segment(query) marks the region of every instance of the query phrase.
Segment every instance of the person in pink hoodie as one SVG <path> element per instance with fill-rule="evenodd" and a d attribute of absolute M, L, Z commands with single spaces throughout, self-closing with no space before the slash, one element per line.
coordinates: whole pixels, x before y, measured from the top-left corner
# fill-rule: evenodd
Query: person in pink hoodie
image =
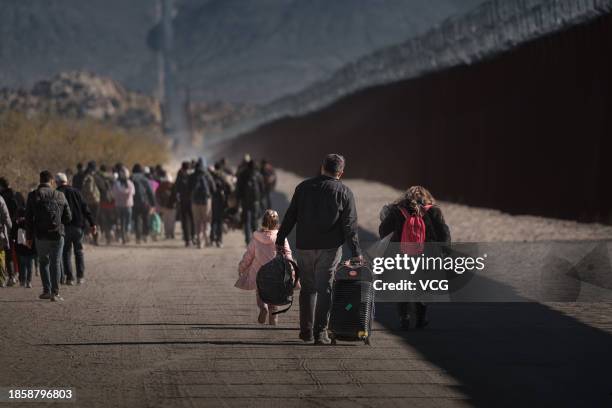
<path fill-rule="evenodd" d="M 262 222 L 262 229 L 255 232 L 238 267 L 239 277 L 234 286 L 244 290 L 257 290 L 256 279 L 257 273 L 262 266 L 272 260 L 277 255 L 275 243 L 280 222 L 278 213 L 273 210 L 269 209 L 265 211 Z M 257 304 L 260 310 L 258 322 L 264 324 L 268 315 L 269 325 L 276 325 L 278 322 L 278 316 L 272 314 L 276 310 L 276 306 L 269 306 L 262 301 L 256 292 Z M 288 242 L 285 238 L 284 248 L 286 257 L 291 259 L 291 250 Z"/>

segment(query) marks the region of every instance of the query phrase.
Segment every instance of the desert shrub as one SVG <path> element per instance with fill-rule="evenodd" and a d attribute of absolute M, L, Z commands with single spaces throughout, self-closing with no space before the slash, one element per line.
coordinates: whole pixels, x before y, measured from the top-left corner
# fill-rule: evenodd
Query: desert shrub
<path fill-rule="evenodd" d="M 0 176 L 6 177 L 16 190 L 25 192 L 38 182 L 38 173 L 44 169 L 54 172 L 63 171 L 68 168 L 74 168 L 77 162 L 85 163 L 90 160 L 95 160 L 98 164 L 105 163 L 109 165 L 120 162 L 130 165 L 137 162 L 147 164 L 165 163 L 168 158 L 168 148 L 159 135 L 142 131 L 129 131 L 91 120 L 76 120 L 42 115 L 31 117 L 15 112 L 7 112 L 0 115 Z"/>

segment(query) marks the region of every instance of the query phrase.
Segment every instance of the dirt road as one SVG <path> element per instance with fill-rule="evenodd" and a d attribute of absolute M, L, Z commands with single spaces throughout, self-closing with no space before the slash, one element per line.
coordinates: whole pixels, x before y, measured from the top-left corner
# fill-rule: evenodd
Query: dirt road
<path fill-rule="evenodd" d="M 87 281 L 83 286 L 63 287 L 64 303 L 37 300 L 41 283 L 36 279 L 34 289 L 12 288 L 0 289 L 0 345 L 0 386 L 31 387 L 74 387 L 77 407 L 169 407 L 320 406 L 429 407 L 542 405 L 569 406 L 599 406 L 612 400 L 612 304 L 442 304 L 431 306 L 431 326 L 427 330 L 409 333 L 398 331 L 392 305 L 378 305 L 373 347 L 347 343 L 334 347 L 314 347 L 297 340 L 297 306 L 281 318 L 279 327 L 257 325 L 254 293 L 235 290 L 236 265 L 245 248 L 240 232 L 229 233 L 224 249 L 184 249 L 179 241 L 165 241 L 139 246 L 87 247 Z M 349 182 L 356 192 L 363 227 L 373 229 L 380 203 L 396 197 L 397 191 L 366 182 Z M 576 225 L 547 220 L 538 220 L 552 232 L 611 237 L 609 227 Z M 491 211 L 480 229 L 491 239 L 502 239 L 505 216 Z M 470 237 L 474 230 L 462 227 L 459 207 L 448 206 L 448 220 L 457 236 Z M 291 191 L 297 180 L 282 173 L 280 190 Z M 513 226 L 523 225 L 515 216 Z M 12 402 L 9 406 L 29 406 Z"/>

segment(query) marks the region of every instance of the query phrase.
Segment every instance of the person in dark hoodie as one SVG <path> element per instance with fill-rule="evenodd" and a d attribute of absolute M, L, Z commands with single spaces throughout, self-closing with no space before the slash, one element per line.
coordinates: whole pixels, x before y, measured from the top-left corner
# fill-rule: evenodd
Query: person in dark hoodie
<path fill-rule="evenodd" d="M 76 283 L 81 284 L 84 282 L 84 277 L 85 267 L 83 249 L 83 241 L 86 229 L 89 226 L 92 235 L 95 235 L 97 227 L 91 212 L 87 204 L 79 191 L 68 184 L 67 176 L 63 173 L 58 173 L 55 178 L 58 188 L 56 189 L 64 194 L 71 210 L 72 218 L 71 222 L 65 226 L 65 234 L 63 250 L 63 267 L 67 285 L 74 285 L 75 281 L 75 277 L 73 271 L 71 257 L 73 249 L 74 251 L 75 262 L 76 268 Z"/>
<path fill-rule="evenodd" d="M 49 171 L 42 171 L 40 175 L 40 183 L 36 190 L 29 193 L 26 206 L 26 230 L 27 246 L 31 248 L 34 240 L 36 241 L 36 247 L 40 268 L 40 274 L 44 292 L 38 297 L 42 299 L 49 299 L 54 302 L 64 300 L 59 294 L 59 282 L 61 270 L 61 261 L 64 238 L 64 226 L 70 223 L 72 217 L 69 205 L 63 193 L 52 188 L 53 176 Z"/>
<path fill-rule="evenodd" d="M 435 205 L 435 200 L 428 190 L 420 186 L 412 186 L 395 202 L 384 207 L 381 212 L 381 223 L 379 227 L 379 235 L 382 240 L 390 235 L 390 242 L 401 243 L 402 233 L 407 216 L 416 216 L 422 218 L 425 226 L 425 242 L 450 243 L 451 239 L 450 231 L 444 219 L 442 212 L 439 207 Z M 404 302 L 398 304 L 398 311 L 400 315 L 400 324 L 404 329 L 425 327 L 428 323 L 427 318 L 427 307 L 425 303 L 419 302 Z"/>
<path fill-rule="evenodd" d="M 133 215 L 136 237 L 136 241 L 139 245 L 142 241 L 147 242 L 149 231 L 149 217 L 155 208 L 155 197 L 149 181 L 145 175 L 143 167 L 139 164 L 134 164 L 132 172 L 132 179 L 135 189 Z"/>

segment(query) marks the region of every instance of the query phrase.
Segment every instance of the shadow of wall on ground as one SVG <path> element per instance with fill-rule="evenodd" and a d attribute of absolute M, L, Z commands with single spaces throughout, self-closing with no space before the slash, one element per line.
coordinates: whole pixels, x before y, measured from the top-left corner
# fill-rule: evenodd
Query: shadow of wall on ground
<path fill-rule="evenodd" d="M 346 97 L 324 109 L 301 117 L 280 119 L 216 147 L 218 154 L 236 159 L 245 152 L 271 160 L 275 165 L 304 176 L 314 173 L 324 154 L 331 152 L 344 153 L 348 160 L 346 177 L 373 179 L 404 190 L 408 185 L 420 184 L 431 188 L 440 199 L 517 213 L 524 213 L 586 221 L 596 220 L 609 222 L 612 215 L 612 190 L 609 185 L 612 163 L 607 157 L 612 149 L 612 75 L 612 16 L 608 15 L 583 25 L 524 44 L 511 51 L 470 66 L 461 66 L 422 77 L 367 89 Z"/>
<path fill-rule="evenodd" d="M 593 407 L 612 405 L 612 333 L 591 326 L 544 304 L 526 303 L 438 303 L 429 305 L 430 326 L 423 330 L 401 331 L 395 303 L 376 303 L 376 321 L 418 352 L 422 357 L 447 373 L 459 382 L 458 387 L 476 407 L 529 407 L 534 406 L 567 407 L 586 406 Z M 288 206 L 288 199 L 284 194 L 273 192 L 272 204 L 282 217 Z M 514 291 L 509 286 L 482 277 L 489 289 L 504 292 Z M 373 242 L 374 233 L 361 229 L 359 233 L 361 242 Z M 589 305 L 565 304 L 575 312 Z M 295 248 L 295 241 L 293 237 L 290 244 Z M 376 345 L 376 331 L 372 339 Z M 609 313 L 609 306 L 602 311 Z M 607 314 L 608 322 L 612 317 Z"/>

